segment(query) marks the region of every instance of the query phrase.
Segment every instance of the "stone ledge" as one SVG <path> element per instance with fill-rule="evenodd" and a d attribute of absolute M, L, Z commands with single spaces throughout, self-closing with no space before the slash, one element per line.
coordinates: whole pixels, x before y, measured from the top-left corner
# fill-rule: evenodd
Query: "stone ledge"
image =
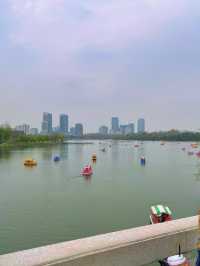
<path fill-rule="evenodd" d="M 195 248 L 198 225 L 198 216 L 191 217 L 155 225 L 149 225 L 121 231 L 80 239 L 22 251 L 0 256 L 0 266 L 42 266 L 46 265 L 65 266 L 74 266 L 79 265 L 88 266 L 92 265 L 105 266 L 117 265 L 121 266 L 144 265 L 167 256 L 174 255 L 178 249 L 178 245 L 181 244 L 182 252 L 187 252 L 192 250 Z"/>

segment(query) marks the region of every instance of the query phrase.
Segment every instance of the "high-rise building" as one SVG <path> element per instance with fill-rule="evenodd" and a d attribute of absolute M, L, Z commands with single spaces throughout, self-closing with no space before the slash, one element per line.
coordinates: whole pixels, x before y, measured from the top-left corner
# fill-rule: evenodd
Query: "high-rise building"
<path fill-rule="evenodd" d="M 117 117 L 112 117 L 111 122 L 111 133 L 114 134 L 119 133 L 119 118 Z"/>
<path fill-rule="evenodd" d="M 71 136 L 75 136 L 75 127 L 71 127 L 70 130 L 70 134 Z"/>
<path fill-rule="evenodd" d="M 21 124 L 23 125 L 19 125 L 15 127 L 15 130 L 19 132 L 21 132 L 27 135 L 30 133 L 30 125 L 26 124 Z"/>
<path fill-rule="evenodd" d="M 137 126 L 137 132 L 140 133 L 144 133 L 145 131 L 145 120 L 143 118 L 139 118 L 141 119 L 138 119 Z"/>
<path fill-rule="evenodd" d="M 30 130 L 30 134 L 33 135 L 38 135 L 38 129 L 36 128 L 31 128 Z"/>
<path fill-rule="evenodd" d="M 120 133 L 121 135 L 125 135 L 126 134 L 127 126 L 128 125 L 120 125 Z"/>
<path fill-rule="evenodd" d="M 101 126 L 99 129 L 99 134 L 106 135 L 108 134 L 108 127 L 106 126 Z"/>
<path fill-rule="evenodd" d="M 51 134 L 52 132 L 52 113 L 44 112 L 43 114 L 42 129 L 42 133 L 45 134 Z"/>
<path fill-rule="evenodd" d="M 64 114 L 61 114 L 60 117 L 60 132 L 64 134 L 68 134 L 69 128 L 68 115 Z"/>
<path fill-rule="evenodd" d="M 74 135 L 77 137 L 82 137 L 83 135 L 83 125 L 80 123 L 76 123 L 78 124 L 75 124 L 74 134 L 75 133 Z"/>
<path fill-rule="evenodd" d="M 127 125 L 126 134 L 134 134 L 135 132 L 135 127 L 134 123 L 131 123 Z"/>
<path fill-rule="evenodd" d="M 134 132 L 134 124 L 132 123 L 125 125 L 120 125 L 120 134 L 124 135 L 133 134 Z"/>

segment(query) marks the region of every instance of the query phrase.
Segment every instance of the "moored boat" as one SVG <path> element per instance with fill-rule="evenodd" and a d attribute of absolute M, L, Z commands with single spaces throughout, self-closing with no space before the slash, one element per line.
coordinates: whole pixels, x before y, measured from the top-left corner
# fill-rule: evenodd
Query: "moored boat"
<path fill-rule="evenodd" d="M 88 166 L 85 166 L 81 172 L 81 175 L 84 176 L 90 176 L 94 173 L 93 172 L 91 165 L 86 165 Z"/>
<path fill-rule="evenodd" d="M 24 162 L 24 165 L 27 166 L 36 166 L 37 165 L 37 161 L 31 158 L 30 159 L 26 159 Z"/>
<path fill-rule="evenodd" d="M 150 220 L 151 224 L 163 223 L 164 222 L 171 221 L 172 219 L 172 213 L 168 206 L 159 205 L 155 205 L 150 208 Z"/>

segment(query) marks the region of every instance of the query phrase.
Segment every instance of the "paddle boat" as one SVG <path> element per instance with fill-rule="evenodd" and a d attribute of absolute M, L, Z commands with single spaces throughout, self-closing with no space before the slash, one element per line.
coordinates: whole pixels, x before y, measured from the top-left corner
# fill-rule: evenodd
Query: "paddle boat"
<path fill-rule="evenodd" d="M 89 165 L 86 166 L 82 169 L 81 174 L 83 176 L 91 176 L 93 173 L 92 167 Z"/>
<path fill-rule="evenodd" d="M 59 155 L 55 155 L 53 158 L 54 162 L 56 162 L 60 161 L 60 156 Z"/>
<path fill-rule="evenodd" d="M 196 148 L 198 148 L 198 143 L 193 143 L 192 142 L 191 147 L 195 149 Z"/>
<path fill-rule="evenodd" d="M 151 224 L 163 223 L 164 222 L 171 221 L 172 219 L 172 213 L 170 209 L 169 208 L 169 207 L 161 205 L 155 205 L 150 208 L 150 220 Z"/>
<path fill-rule="evenodd" d="M 134 147 L 137 148 L 139 147 L 139 144 L 135 144 Z"/>
<path fill-rule="evenodd" d="M 37 165 L 37 161 L 31 158 L 30 159 L 26 159 L 24 162 L 24 165 L 27 166 L 36 166 Z"/>
<path fill-rule="evenodd" d="M 96 162 L 97 158 L 97 156 L 98 155 L 94 154 L 92 156 L 92 161 L 95 162 Z"/>
<path fill-rule="evenodd" d="M 146 164 L 146 160 L 144 156 L 142 156 L 140 160 L 141 165 L 145 165 Z"/>
<path fill-rule="evenodd" d="M 172 213 L 168 206 L 159 205 L 155 205 L 150 208 L 150 218 L 151 224 L 164 223 L 162 222 L 172 221 Z M 189 261 L 181 253 L 181 249 L 179 244 L 179 254 L 177 255 L 171 256 L 162 260 L 159 260 L 159 264 L 162 266 L 190 266 Z"/>

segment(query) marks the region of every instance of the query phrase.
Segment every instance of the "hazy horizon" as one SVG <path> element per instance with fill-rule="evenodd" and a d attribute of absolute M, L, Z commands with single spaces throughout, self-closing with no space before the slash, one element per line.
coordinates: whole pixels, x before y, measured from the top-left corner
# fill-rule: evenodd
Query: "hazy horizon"
<path fill-rule="evenodd" d="M 198 27 L 200 20 L 200 2 L 196 0 L 167 0 L 120 0 L 116 1 L 78 0 L 1 0 L 0 5 L 0 44 L 1 72 L 0 123 L 8 122 L 13 126 L 24 123 L 29 123 L 33 127 L 41 128 L 42 111 L 53 112 L 54 127 L 58 124 L 58 117 L 60 113 L 68 113 L 70 126 L 79 122 L 83 123 L 87 132 L 96 132 L 99 126 L 104 125 L 110 126 L 110 120 L 112 116 L 118 116 L 122 124 L 136 122 L 139 117 L 145 118 L 147 131 L 166 130 L 174 128 L 182 130 L 196 130 L 200 128 L 198 113 L 200 97 L 199 83 L 200 79 L 200 54 L 199 50 L 200 42 Z"/>

